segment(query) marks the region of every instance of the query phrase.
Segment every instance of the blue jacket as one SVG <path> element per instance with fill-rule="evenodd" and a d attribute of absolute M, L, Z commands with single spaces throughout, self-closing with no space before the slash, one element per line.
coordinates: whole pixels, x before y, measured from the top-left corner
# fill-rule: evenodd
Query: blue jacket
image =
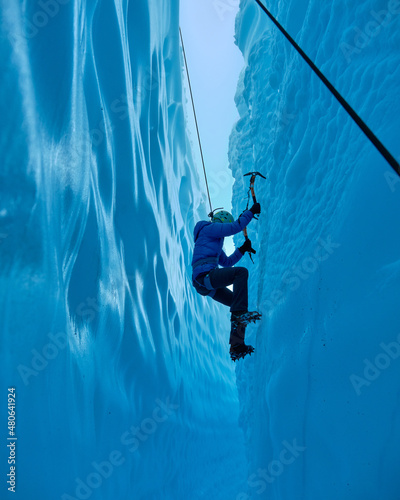
<path fill-rule="evenodd" d="M 194 238 L 195 244 L 192 261 L 192 266 L 194 266 L 192 277 L 194 279 L 199 275 L 210 271 L 220 265 L 223 267 L 230 267 L 235 265 L 243 256 L 239 249 L 236 249 L 234 253 L 228 257 L 222 249 L 225 236 L 230 236 L 241 232 L 253 218 L 253 214 L 250 210 L 246 210 L 234 223 L 215 223 L 204 221 L 200 221 L 195 225 L 194 232 Z M 210 261 L 196 266 L 197 261 L 210 258 Z"/>

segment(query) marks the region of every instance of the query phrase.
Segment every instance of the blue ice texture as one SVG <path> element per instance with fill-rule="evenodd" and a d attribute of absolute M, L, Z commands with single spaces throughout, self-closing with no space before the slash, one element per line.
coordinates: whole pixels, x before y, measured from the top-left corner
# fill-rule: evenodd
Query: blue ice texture
<path fill-rule="evenodd" d="M 1 497 L 22 500 L 199 500 L 399 500 L 400 492 L 398 447 L 400 439 L 400 323 L 398 311 L 400 279 L 400 244 L 399 227 L 400 179 L 252 0 L 241 0 L 236 23 L 236 42 L 243 54 L 244 63 L 235 99 L 240 116 L 229 139 L 229 164 L 235 179 L 232 196 L 235 217 L 245 208 L 249 171 L 258 170 L 268 178 L 256 180 L 256 193 L 263 209 L 259 221 L 250 223 L 249 235 L 257 252 L 254 265 L 245 256 L 240 263 L 250 270 L 250 308 L 263 312 L 261 325 L 248 327 L 247 340 L 257 348 L 254 355 L 234 364 L 229 360 L 229 313 L 224 307 L 196 294 L 191 283 L 192 230 L 196 221 L 207 218 L 207 198 L 187 134 L 182 58 L 179 40 L 179 2 L 174 0 L 1 0 L 0 49 L 1 65 L 0 270 L 0 331 Z M 399 160 L 400 3 L 393 0 L 350 1 L 280 0 L 268 6 L 394 155 Z"/>

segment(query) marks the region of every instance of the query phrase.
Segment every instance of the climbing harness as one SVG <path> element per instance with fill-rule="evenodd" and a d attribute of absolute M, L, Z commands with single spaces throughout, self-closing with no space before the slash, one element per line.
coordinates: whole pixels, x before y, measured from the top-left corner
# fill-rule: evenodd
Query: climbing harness
<path fill-rule="evenodd" d="M 261 8 L 286 38 L 297 51 L 305 61 L 321 80 L 347 112 L 382 155 L 400 177 L 400 165 L 392 155 L 372 131 L 354 110 L 330 82 L 289 34 L 273 16 L 260 0 L 255 0 Z"/>
<path fill-rule="evenodd" d="M 213 297 L 215 295 L 216 291 L 216 290 L 211 284 L 210 276 L 209 275 L 211 271 L 207 272 L 202 274 L 193 279 L 193 285 L 196 289 L 200 295 Z M 199 279 L 203 281 L 201 283 Z"/>
<path fill-rule="evenodd" d="M 250 179 L 250 184 L 248 192 L 248 196 L 246 208 L 245 210 L 249 209 L 250 194 L 251 194 L 253 201 L 253 203 L 257 203 L 254 186 L 256 177 L 259 176 L 264 179 L 267 179 L 264 175 L 257 171 L 253 171 L 255 172 L 249 172 L 243 175 L 246 176 L 251 176 Z M 248 252 L 250 258 L 254 265 L 253 257 L 252 259 L 252 254 L 255 254 L 256 252 L 252 247 Z M 249 240 L 247 231 L 247 227 L 243 228 L 243 233 L 246 241 Z M 254 215 L 254 217 L 257 221 L 258 219 L 259 218 Z"/>
<path fill-rule="evenodd" d="M 213 264 L 217 265 L 218 263 L 218 257 L 208 257 L 201 259 L 197 260 L 193 265 L 192 263 L 192 268 L 193 270 L 198 267 L 202 265 L 209 264 Z"/>

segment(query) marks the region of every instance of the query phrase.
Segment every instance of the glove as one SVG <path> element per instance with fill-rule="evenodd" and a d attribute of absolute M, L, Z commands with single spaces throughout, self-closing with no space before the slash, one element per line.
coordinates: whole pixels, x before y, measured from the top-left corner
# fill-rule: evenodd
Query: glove
<path fill-rule="evenodd" d="M 250 211 L 254 214 L 252 215 L 260 214 L 261 210 L 261 208 L 260 203 L 257 202 L 253 204 L 253 205 L 250 209 Z"/>
<path fill-rule="evenodd" d="M 242 254 L 243 256 L 246 252 L 250 252 L 254 253 L 256 252 L 252 249 L 251 242 L 249 239 L 246 239 L 243 245 L 239 247 L 239 250 Z"/>

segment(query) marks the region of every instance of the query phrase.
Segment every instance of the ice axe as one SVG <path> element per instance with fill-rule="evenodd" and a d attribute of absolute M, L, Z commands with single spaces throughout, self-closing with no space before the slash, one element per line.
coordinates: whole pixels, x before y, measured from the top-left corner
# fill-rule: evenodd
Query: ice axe
<path fill-rule="evenodd" d="M 246 176 L 251 176 L 250 179 L 250 186 L 248 192 L 248 198 L 247 203 L 246 210 L 248 209 L 250 194 L 251 193 L 253 201 L 253 203 L 257 203 L 254 186 L 256 177 L 259 176 L 264 179 L 267 179 L 264 175 L 257 171 L 247 173 L 243 175 Z M 257 252 L 252 248 L 248 251 L 251 261 L 254 263 L 252 256 L 252 254 L 254 254 Z M 247 227 L 243 228 L 243 233 L 246 241 L 249 240 L 247 232 Z M 254 218 L 258 219 L 257 217 Z"/>

